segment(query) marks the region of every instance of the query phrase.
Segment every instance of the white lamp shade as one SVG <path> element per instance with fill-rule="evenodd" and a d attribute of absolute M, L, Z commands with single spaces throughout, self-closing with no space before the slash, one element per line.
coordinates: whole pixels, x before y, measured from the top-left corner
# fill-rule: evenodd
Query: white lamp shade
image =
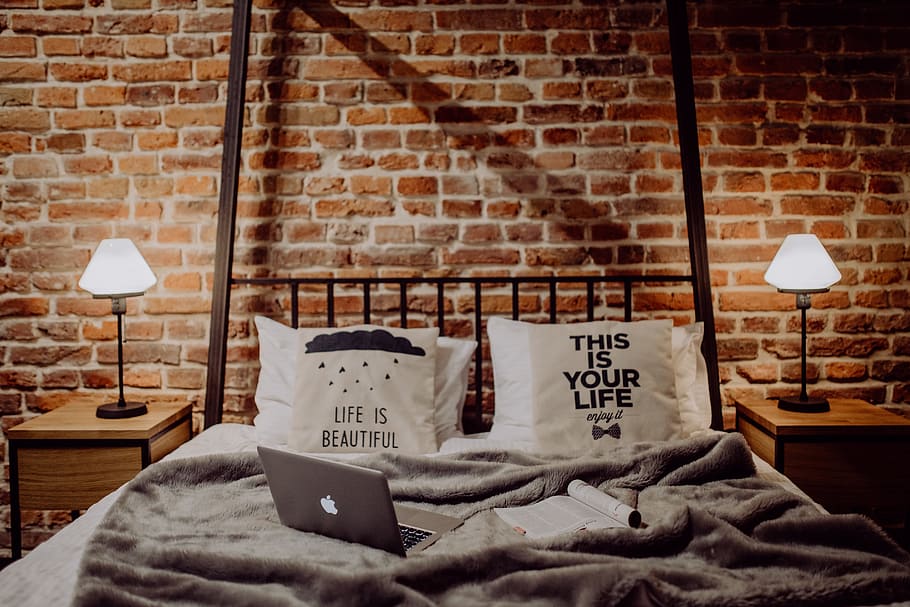
<path fill-rule="evenodd" d="M 78 283 L 81 288 L 91 293 L 96 297 L 106 297 L 115 298 L 141 295 L 158 281 L 156 277 L 137 248 L 130 239 L 105 239 L 98 246 Z"/>
<path fill-rule="evenodd" d="M 814 234 L 793 234 L 786 237 L 764 275 L 766 282 L 785 292 L 823 292 L 841 279 L 841 274 L 819 239 Z"/>

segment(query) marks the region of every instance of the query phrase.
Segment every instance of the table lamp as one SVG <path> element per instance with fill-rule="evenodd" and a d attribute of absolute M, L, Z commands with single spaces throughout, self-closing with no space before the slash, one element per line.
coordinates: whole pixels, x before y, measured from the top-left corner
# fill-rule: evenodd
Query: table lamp
<path fill-rule="evenodd" d="M 96 415 L 101 418 L 127 418 L 147 414 L 146 402 L 127 402 L 124 397 L 123 378 L 123 340 L 122 317 L 126 310 L 126 297 L 142 296 L 145 291 L 156 283 L 156 277 L 130 238 L 104 239 L 96 249 L 78 283 L 81 288 L 91 293 L 94 298 L 110 298 L 112 302 L 112 311 L 117 317 L 119 398 L 117 402 L 104 404 L 97 408 Z"/>
<path fill-rule="evenodd" d="M 778 407 L 785 410 L 809 413 L 829 411 L 829 402 L 823 398 L 812 398 L 808 396 L 806 384 L 807 309 L 811 307 L 810 298 L 812 293 L 828 292 L 830 286 L 841 280 L 841 274 L 818 238 L 812 234 L 791 234 L 786 237 L 764 275 L 764 280 L 783 293 L 796 293 L 796 307 L 801 310 L 801 391 L 798 398 L 779 398 Z"/>

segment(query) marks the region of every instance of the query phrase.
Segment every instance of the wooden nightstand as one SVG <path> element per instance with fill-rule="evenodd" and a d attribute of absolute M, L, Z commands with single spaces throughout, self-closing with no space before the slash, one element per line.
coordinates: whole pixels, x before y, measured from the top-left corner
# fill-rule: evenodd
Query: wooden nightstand
<path fill-rule="evenodd" d="M 831 411 L 823 413 L 797 413 L 778 409 L 775 401 L 745 399 L 736 401 L 736 429 L 743 434 L 754 452 L 788 477 L 810 496 L 832 513 L 856 512 L 868 515 L 885 527 L 909 529 L 910 525 L 910 440 L 910 420 L 860 400 L 846 399 L 829 399 Z"/>
<path fill-rule="evenodd" d="M 74 403 L 59 408 L 7 430 L 10 472 L 10 512 L 12 558 L 20 558 L 22 550 L 21 510 L 84 510 L 129 480 L 143 468 L 165 456 L 192 436 L 191 404 L 185 403 L 150 403 L 147 415 L 124 419 L 100 419 L 95 416 L 96 403 Z"/>

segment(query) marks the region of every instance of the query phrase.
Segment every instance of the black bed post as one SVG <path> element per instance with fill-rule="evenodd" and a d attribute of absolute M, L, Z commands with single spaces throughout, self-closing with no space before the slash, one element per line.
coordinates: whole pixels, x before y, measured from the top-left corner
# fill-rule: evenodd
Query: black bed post
<path fill-rule="evenodd" d="M 707 362 L 708 386 L 712 412 L 711 427 L 717 430 L 723 430 L 723 421 L 711 284 L 711 279 L 708 261 L 707 241 L 695 102 L 686 0 L 666 0 L 681 160 L 691 265 L 693 273 L 697 278 L 693 285 L 694 289 L 696 319 L 704 323 L 704 335 L 702 348 Z"/>
<path fill-rule="evenodd" d="M 222 416 L 226 358 L 228 313 L 230 305 L 230 287 L 236 219 L 236 206 L 244 114 L 252 0 L 234 0 L 224 132 L 221 179 L 216 238 L 214 280 L 213 284 L 204 414 L 204 428 L 220 423 Z"/>

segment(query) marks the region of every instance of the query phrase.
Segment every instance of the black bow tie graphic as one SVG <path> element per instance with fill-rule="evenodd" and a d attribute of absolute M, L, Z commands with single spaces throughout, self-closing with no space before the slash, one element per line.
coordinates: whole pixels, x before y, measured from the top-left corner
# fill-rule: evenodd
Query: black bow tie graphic
<path fill-rule="evenodd" d="M 621 430 L 618 423 L 615 423 L 606 429 L 594 424 L 592 428 L 592 436 L 594 440 L 600 440 L 604 435 L 608 435 L 615 439 L 619 439 L 621 436 Z"/>

